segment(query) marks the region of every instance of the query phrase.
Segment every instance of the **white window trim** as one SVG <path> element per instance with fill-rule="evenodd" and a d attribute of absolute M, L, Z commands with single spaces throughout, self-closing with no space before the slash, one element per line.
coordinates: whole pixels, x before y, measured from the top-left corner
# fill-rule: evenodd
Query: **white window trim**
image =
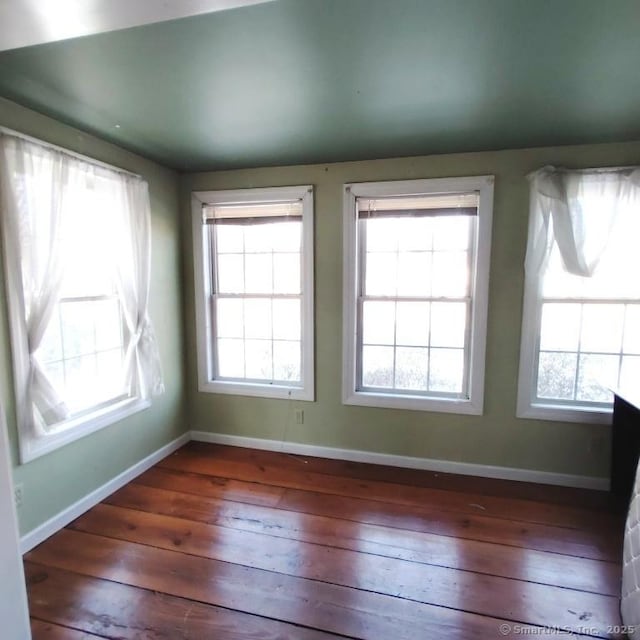
<path fill-rule="evenodd" d="M 313 209 L 313 185 L 300 186 L 192 192 L 192 219 L 196 321 L 198 391 L 205 392 L 271 398 L 284 398 L 308 401 L 315 401 L 314 370 L 314 342 Z M 206 226 L 202 223 L 202 207 L 206 204 L 226 204 L 242 202 L 260 203 L 296 199 L 302 200 L 302 332 L 301 336 L 302 354 L 302 386 L 294 386 L 254 382 L 223 381 L 213 379 L 212 320 L 212 310 L 209 301 L 212 292 L 211 271 L 211 255 Z"/>
<path fill-rule="evenodd" d="M 36 433 L 33 427 L 32 416 L 23 409 L 26 403 L 18 401 L 16 411 L 20 463 L 25 464 L 70 443 L 122 420 L 151 406 L 151 401 L 137 397 L 124 397 L 120 396 L 80 415 L 73 416 L 55 425 L 53 429 L 45 434 Z M 6 276 L 16 262 L 15 253 L 16 248 L 7 243 L 6 233 L 2 233 L 5 275 L 5 283 L 14 380 L 14 392 L 17 399 L 24 397 L 30 370 L 27 339 L 24 324 L 24 297 L 22 289 L 14 279 Z M 141 176 L 118 167 L 26 135 L 8 128 L 0 127 L 0 132 L 18 137 L 50 149 L 56 150 L 90 164 L 137 178 Z"/>
<path fill-rule="evenodd" d="M 19 428 L 19 451 L 21 464 L 25 464 L 37 458 L 119 421 L 149 407 L 152 402 L 138 398 L 118 398 L 92 411 L 75 416 L 56 424 L 51 431 L 43 435 L 34 433 L 30 414 L 24 415 L 20 408 L 23 404 L 18 402 L 17 417 Z M 21 320 L 21 312 L 24 304 L 21 290 L 15 288 L 11 282 L 7 282 L 8 309 L 15 388 L 16 394 L 24 393 L 30 369 L 26 336 L 24 332 L 24 324 Z M 5 269 L 9 266 L 8 257 L 5 261 Z M 5 257 L 9 248 L 5 246 Z"/>
<path fill-rule="evenodd" d="M 580 405 L 546 403 L 536 400 L 535 393 L 537 354 L 539 349 L 542 300 L 538 279 L 529 276 L 525 281 L 525 285 L 518 385 L 517 410 L 515 415 L 519 418 L 597 424 L 610 424 L 613 409 Z"/>
<path fill-rule="evenodd" d="M 151 406 L 151 401 L 138 398 L 122 399 L 96 410 L 78 417 L 73 417 L 57 424 L 54 429 L 45 436 L 40 438 L 23 438 L 20 445 L 21 461 L 24 463 L 51 452 L 56 449 L 120 421 Z"/>
<path fill-rule="evenodd" d="M 483 415 L 484 381 L 491 235 L 492 221 L 494 176 L 476 176 L 474 177 L 448 178 L 345 184 L 343 196 L 343 232 L 344 254 L 343 289 L 343 377 L 342 404 L 352 405 L 475 415 Z M 356 201 L 358 197 L 374 197 L 456 193 L 478 191 L 480 195 L 479 201 L 475 259 L 476 280 L 473 284 L 473 293 L 469 377 L 469 398 L 459 398 L 447 399 L 406 394 L 360 391 L 356 387 L 357 310 L 357 234 Z"/>

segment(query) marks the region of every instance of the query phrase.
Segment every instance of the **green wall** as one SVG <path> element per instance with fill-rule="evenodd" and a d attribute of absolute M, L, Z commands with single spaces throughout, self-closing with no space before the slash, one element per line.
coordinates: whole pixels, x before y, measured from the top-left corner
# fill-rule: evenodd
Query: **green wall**
<path fill-rule="evenodd" d="M 158 338 L 165 379 L 166 393 L 154 401 L 151 408 L 74 442 L 24 465 L 19 465 L 11 361 L 4 282 L 3 261 L 0 267 L 0 380 L 2 400 L 6 408 L 15 482 L 24 484 L 23 505 L 19 511 L 21 533 L 28 532 L 140 460 L 174 439 L 187 430 L 184 403 L 183 341 L 181 287 L 179 282 L 181 225 L 178 216 L 178 179 L 175 173 L 147 160 L 8 101 L 0 99 L 0 125 L 8 127 L 140 174 L 149 182 L 152 218 L 152 272 L 150 310 Z"/>
<path fill-rule="evenodd" d="M 610 444 L 610 426 L 515 419 L 516 399 L 528 207 L 527 173 L 547 164 L 581 167 L 640 164 L 640 142 L 447 155 L 319 165 L 280 167 L 182 175 L 182 220 L 186 228 L 190 223 L 190 192 L 194 190 L 241 188 L 307 184 L 315 185 L 316 401 L 311 403 L 198 393 L 196 380 L 194 298 L 191 233 L 184 233 L 188 403 L 191 428 L 199 430 L 279 440 L 284 437 L 294 442 L 438 459 L 601 477 L 608 475 Z M 471 416 L 347 406 L 341 405 L 342 265 L 342 183 L 350 182 L 475 175 L 492 174 L 496 175 L 491 263 L 484 416 Z M 293 424 L 294 407 L 304 409 L 304 425 Z"/>

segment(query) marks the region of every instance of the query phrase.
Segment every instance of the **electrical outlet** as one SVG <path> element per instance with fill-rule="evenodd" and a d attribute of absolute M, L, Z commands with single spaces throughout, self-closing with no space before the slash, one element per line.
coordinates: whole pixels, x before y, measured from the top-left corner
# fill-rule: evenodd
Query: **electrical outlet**
<path fill-rule="evenodd" d="M 300 425 L 304 424 L 304 410 L 296 410 L 295 413 L 295 418 L 296 424 Z"/>
<path fill-rule="evenodd" d="M 24 485 L 21 483 L 14 485 L 14 497 L 15 505 L 17 509 L 21 508 L 23 503 L 23 497 Z"/>

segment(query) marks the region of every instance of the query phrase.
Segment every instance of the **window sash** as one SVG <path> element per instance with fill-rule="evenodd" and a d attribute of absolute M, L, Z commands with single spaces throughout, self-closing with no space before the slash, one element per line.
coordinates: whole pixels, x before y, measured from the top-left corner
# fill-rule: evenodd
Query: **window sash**
<path fill-rule="evenodd" d="M 541 297 L 538 307 L 538 329 L 535 342 L 534 369 L 532 379 L 532 398 L 536 404 L 553 406 L 558 408 L 567 407 L 610 410 L 613 404 L 613 394 L 610 401 L 587 400 L 578 398 L 578 392 L 581 367 L 581 356 L 608 356 L 617 358 L 615 387 L 620 386 L 624 357 L 640 357 L 640 352 L 628 351 L 624 349 L 626 325 L 626 313 L 628 305 L 640 307 L 640 298 L 593 298 L 583 297 L 577 298 Z M 611 306 L 622 307 L 625 314 L 620 335 L 620 348 L 616 350 L 600 350 L 583 348 L 581 337 L 584 319 L 584 309 L 589 306 Z M 576 349 L 548 348 L 542 348 L 542 318 L 545 304 L 563 304 L 581 306 L 579 326 Z M 541 354 L 547 353 L 565 354 L 575 356 L 576 362 L 574 372 L 572 398 L 558 398 L 539 396 L 540 366 Z"/>
<path fill-rule="evenodd" d="M 61 311 L 61 305 L 64 305 L 87 302 L 117 301 L 119 310 L 119 327 L 121 338 L 119 345 L 106 349 L 98 349 L 73 355 L 66 355 L 65 350 L 64 330 L 60 326 L 61 338 L 61 358 L 54 360 L 48 360 L 41 364 L 46 371 L 50 365 L 61 364 L 63 368 L 65 381 L 66 381 L 66 366 L 70 361 L 80 358 L 91 356 L 97 357 L 101 354 L 119 350 L 121 354 L 123 366 L 128 343 L 130 338 L 127 326 L 122 313 L 122 309 L 119 296 L 115 294 L 102 294 L 104 295 L 72 296 L 61 298 L 57 303 L 58 310 L 54 311 L 53 320 Z M 68 419 L 75 419 L 101 410 L 110 405 L 132 397 L 124 388 L 124 369 L 123 371 L 123 385 L 122 392 L 113 396 L 109 396 L 86 408 L 70 411 Z M 67 402 L 70 400 L 63 395 Z"/>
<path fill-rule="evenodd" d="M 303 369 L 302 364 L 303 350 L 302 333 L 303 311 L 302 307 L 303 301 L 303 294 L 219 294 L 213 293 L 210 297 L 210 310 L 212 321 L 212 325 L 210 349 L 210 354 L 212 365 L 212 372 L 214 379 L 231 382 L 284 385 L 299 388 L 303 387 Z M 243 327 L 243 338 L 229 338 L 219 336 L 217 329 L 218 321 L 218 301 L 227 299 L 244 300 L 248 299 L 281 300 L 298 300 L 300 304 L 300 314 L 299 318 L 301 330 L 300 338 L 288 341 L 300 343 L 300 378 L 296 380 L 282 380 L 275 377 L 269 378 L 262 378 L 223 376 L 220 372 L 219 355 L 216 343 L 219 339 L 235 339 L 240 340 L 244 343 L 253 338 L 246 338 Z M 258 340 L 263 340 L 272 344 L 278 342 L 283 342 L 287 340 L 274 338 L 272 329 L 270 338 L 254 338 Z M 275 360 L 272 353 L 272 365 Z M 244 363 L 246 366 L 246 354 Z"/>
<path fill-rule="evenodd" d="M 421 296 L 401 295 L 389 296 L 365 294 L 367 255 L 367 221 L 371 217 L 358 215 L 357 224 L 357 253 L 358 261 L 357 278 L 355 360 L 356 392 L 370 392 L 401 396 L 406 395 L 434 398 L 470 399 L 470 390 L 471 338 L 473 302 L 472 292 L 475 280 L 475 253 L 477 230 L 477 224 L 469 224 L 468 248 L 465 252 L 467 256 L 467 267 L 469 275 L 466 296 Z M 363 379 L 363 364 L 364 340 L 363 321 L 364 317 L 363 306 L 368 301 L 409 302 L 463 302 L 466 306 L 463 354 L 463 364 L 461 392 L 407 389 L 399 387 L 375 387 L 365 385 Z M 393 377 L 395 381 L 397 347 L 403 347 L 396 342 L 394 338 L 394 344 L 388 346 L 394 348 L 394 368 Z M 448 347 L 432 347 L 430 343 L 424 348 L 430 352 L 432 348 L 450 348 Z M 397 254 L 412 252 L 397 250 Z M 456 212 L 443 215 L 461 215 Z M 438 218 L 440 214 L 429 213 Z M 402 217 L 393 215 L 383 217 Z M 478 209 L 474 209 L 474 216 Z"/>

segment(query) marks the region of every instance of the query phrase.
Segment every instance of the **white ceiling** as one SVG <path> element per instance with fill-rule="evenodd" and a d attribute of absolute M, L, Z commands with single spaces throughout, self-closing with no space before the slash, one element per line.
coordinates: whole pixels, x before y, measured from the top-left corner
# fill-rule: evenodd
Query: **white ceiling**
<path fill-rule="evenodd" d="M 50 42 L 159 22 L 265 2 L 272 0 L 0 0 L 0 51 Z"/>

